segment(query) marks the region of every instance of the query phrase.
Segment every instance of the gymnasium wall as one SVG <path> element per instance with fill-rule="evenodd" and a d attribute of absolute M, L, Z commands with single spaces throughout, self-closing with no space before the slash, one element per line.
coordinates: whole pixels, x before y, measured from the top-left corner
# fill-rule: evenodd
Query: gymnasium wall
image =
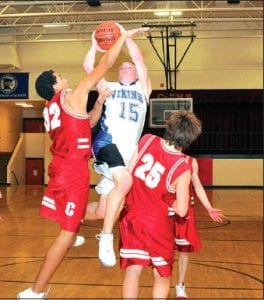
<path fill-rule="evenodd" d="M 227 156 L 219 157 L 213 157 L 197 157 L 199 168 L 199 176 L 203 185 L 208 186 L 213 186 L 226 187 L 235 186 L 254 187 L 263 186 L 263 159 L 259 158 L 231 158 Z"/>
<path fill-rule="evenodd" d="M 263 87 L 263 49 L 262 38 L 254 38 L 202 39 L 196 38 L 186 55 L 177 73 L 177 89 L 258 89 Z M 56 43 L 23 43 L 18 45 L 18 50 L 23 70 L 30 73 L 30 99 L 38 99 L 34 90 L 34 81 L 39 72 L 46 69 L 53 69 L 59 72 L 63 76 L 69 80 L 73 87 L 81 77 L 85 75 L 82 68 L 83 60 L 90 45 L 90 42 L 58 42 Z M 145 62 L 149 71 L 154 89 L 165 89 L 166 85 L 165 83 L 164 68 L 150 44 L 148 40 L 135 40 L 142 51 L 144 56 Z M 107 75 L 107 79 L 112 80 L 116 80 L 116 72 L 117 68 L 123 60 L 129 59 L 128 51 L 124 48 L 115 65 Z M 180 59 L 186 47 L 187 40 L 180 40 L 178 43 L 177 59 Z M 155 41 L 160 54 L 162 55 L 160 41 Z M 100 52 L 97 56 L 97 61 L 101 58 L 102 54 Z"/>
<path fill-rule="evenodd" d="M 251 159 L 243 158 L 245 159 L 214 158 L 197 158 L 198 163 L 199 167 L 199 176 L 203 185 L 207 187 L 259 187 L 263 186 L 263 159 Z M 97 184 L 100 177 L 91 168 L 91 184 L 93 185 Z M 91 166 L 93 160 L 92 158 L 89 164 Z"/>
<path fill-rule="evenodd" d="M 196 157 L 199 165 L 199 176 L 203 185 L 209 187 L 219 186 L 222 187 L 237 187 L 241 186 L 252 187 L 259 187 L 263 186 L 263 159 L 245 158 L 230 158 Z M 92 168 L 93 160 L 95 159 L 91 158 L 88 164 L 90 168 L 91 172 L 91 176 L 90 181 L 91 185 L 96 185 L 100 179 L 100 175 L 95 172 Z M 49 150 L 50 145 L 50 141 L 48 135 L 46 135 L 45 154 L 45 170 L 46 170 L 51 157 Z M 45 174 L 45 185 L 48 181 L 47 171 Z"/>
<path fill-rule="evenodd" d="M 3 104 L 2 105 L 0 100 L 0 152 L 10 152 L 14 151 L 15 146 L 19 138 L 19 136 L 22 131 L 22 112 L 20 108 L 16 106 L 11 106 Z"/>
<path fill-rule="evenodd" d="M 187 91 L 214 90 L 263 90 L 263 40 L 259 37 L 252 38 L 204 39 L 197 37 L 184 59 L 177 73 L 177 90 Z M 17 45 L 17 53 L 19 57 L 22 72 L 29 72 L 29 101 L 40 100 L 34 89 L 34 83 L 36 76 L 44 69 L 54 69 L 70 81 L 72 88 L 84 74 L 82 67 L 82 63 L 91 41 L 82 42 L 21 43 Z M 261 160 L 256 160 L 253 165 L 251 159 L 244 158 L 240 161 L 227 159 L 216 159 L 211 157 L 211 168 L 205 167 L 207 172 L 201 173 L 205 185 L 210 174 L 211 185 L 248 185 L 256 186 L 262 184 L 262 175 Z M 13 151 L 16 142 L 22 129 L 22 120 L 23 110 L 14 106 L 6 108 L 0 101 L 0 114 L 1 118 L 0 137 L 0 152 L 5 152 Z M 163 67 L 151 46 L 148 40 L 137 39 L 136 41 L 143 53 L 149 72 L 154 90 L 164 90 L 166 85 Z M 129 59 L 128 52 L 124 49 L 113 68 L 105 77 L 109 80 L 115 80 L 117 67 L 124 60 Z M 212 103 L 203 103 L 202 110 L 207 109 L 207 113 L 203 122 L 213 121 L 208 110 L 214 110 Z M 180 58 L 188 41 L 181 40 L 178 44 L 177 60 Z M 253 177 L 240 175 L 245 171 L 239 168 L 245 163 Z M 45 158 L 50 156 L 48 142 L 45 142 Z M 99 179 L 92 173 L 92 183 Z M 156 44 L 161 54 L 161 46 L 159 40 Z M 100 53 L 97 57 L 97 61 L 102 57 Z M 224 106 L 228 111 L 228 105 Z M 219 103 L 218 108 L 222 105 Z"/>

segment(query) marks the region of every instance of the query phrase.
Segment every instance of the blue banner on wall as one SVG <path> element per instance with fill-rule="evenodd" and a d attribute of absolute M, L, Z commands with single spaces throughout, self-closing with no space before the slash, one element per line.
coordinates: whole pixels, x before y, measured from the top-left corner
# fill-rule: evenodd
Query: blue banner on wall
<path fill-rule="evenodd" d="M 28 87 L 29 73 L 0 73 L 0 100 L 3 99 L 28 99 L 28 92 L 29 88 Z"/>

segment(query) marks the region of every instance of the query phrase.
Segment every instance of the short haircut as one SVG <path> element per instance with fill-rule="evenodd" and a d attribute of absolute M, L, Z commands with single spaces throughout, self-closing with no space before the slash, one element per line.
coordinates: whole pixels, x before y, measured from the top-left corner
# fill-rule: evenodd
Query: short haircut
<path fill-rule="evenodd" d="M 55 93 L 53 86 L 56 82 L 56 78 L 53 70 L 48 70 L 50 71 L 45 71 L 40 74 L 37 78 L 35 82 L 35 88 L 38 95 L 43 98 L 49 101 L 50 100 L 51 100 Z"/>
<path fill-rule="evenodd" d="M 120 67 L 124 64 L 126 63 L 132 65 L 134 67 L 135 67 L 135 63 L 133 61 L 127 60 L 128 61 L 124 61 L 120 64 L 119 68 Z"/>
<path fill-rule="evenodd" d="M 186 110 L 183 110 L 172 113 L 166 121 L 167 127 L 164 135 L 164 139 L 169 142 L 170 145 L 174 145 L 176 149 L 180 147 L 185 151 L 190 145 L 190 144 L 194 142 L 201 133 L 202 125 L 200 120 L 196 117 L 194 113 Z"/>

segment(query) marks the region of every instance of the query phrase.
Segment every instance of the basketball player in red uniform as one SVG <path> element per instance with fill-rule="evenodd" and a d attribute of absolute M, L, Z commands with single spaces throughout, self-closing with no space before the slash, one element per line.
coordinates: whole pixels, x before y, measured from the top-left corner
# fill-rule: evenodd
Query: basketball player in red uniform
<path fill-rule="evenodd" d="M 190 166 L 191 172 L 190 197 L 188 213 L 185 217 L 181 217 L 175 214 L 175 240 L 176 248 L 179 252 L 178 263 L 178 282 L 175 287 L 176 291 L 176 298 L 187 298 L 184 281 L 188 266 L 189 258 L 189 253 L 196 252 L 200 250 L 201 244 L 200 239 L 195 220 L 194 207 L 194 203 L 195 195 L 200 200 L 202 204 L 208 212 L 213 221 L 218 222 L 222 222 L 223 215 L 221 212 L 221 210 L 213 208 L 209 201 L 205 191 L 201 183 L 198 173 L 199 168 L 196 159 L 189 156 L 187 156 L 188 165 Z"/>
<path fill-rule="evenodd" d="M 130 298 L 134 299 L 138 297 L 139 281 L 143 267 L 152 266 L 154 279 L 152 298 L 167 298 L 169 292 L 174 256 L 174 218 L 167 215 L 176 212 L 179 216 L 184 217 L 188 211 L 189 187 L 191 176 L 190 167 L 182 150 L 187 148 L 198 136 L 201 132 L 201 123 L 193 113 L 188 111 L 179 111 L 170 115 L 163 139 L 157 136 L 148 134 L 141 139 L 138 146 L 138 150 L 133 156 L 129 163 L 129 167 L 132 172 L 133 184 L 131 189 L 126 198 L 126 204 L 120 215 L 120 261 L 121 267 L 126 269 L 123 285 L 123 298 Z"/>
<path fill-rule="evenodd" d="M 61 229 L 55 241 L 50 247 L 34 284 L 32 288 L 29 288 L 17 294 L 17 299 L 44 299 L 47 293 L 44 290 L 49 280 L 57 269 L 73 243 L 75 236 L 79 229 L 80 223 L 85 214 L 89 189 L 89 176 L 88 163 L 91 153 L 91 133 L 89 117 L 96 121 L 96 116 L 100 115 L 103 99 L 106 95 L 100 95 L 93 111 L 89 116 L 86 111 L 86 108 L 89 90 L 94 87 L 112 66 L 117 58 L 127 37 L 130 37 L 139 32 L 145 31 L 141 28 L 125 31 L 109 51 L 107 51 L 93 71 L 80 81 L 74 90 L 70 90 L 67 80 L 63 78 L 57 73 L 51 70 L 43 72 L 37 79 L 35 84 L 37 93 L 43 98 L 48 101 L 43 113 L 45 122 L 45 126 L 50 135 L 52 141 L 51 150 L 53 157 L 48 169 L 49 177 L 49 182 L 42 201 L 40 215 L 44 217 L 59 223 Z"/>

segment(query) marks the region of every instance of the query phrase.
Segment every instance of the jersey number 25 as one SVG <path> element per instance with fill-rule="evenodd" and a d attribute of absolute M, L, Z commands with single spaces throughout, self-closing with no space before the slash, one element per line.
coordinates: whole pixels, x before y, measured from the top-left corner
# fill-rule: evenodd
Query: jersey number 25
<path fill-rule="evenodd" d="M 150 154 L 148 153 L 143 156 L 141 160 L 144 164 L 136 168 L 134 175 L 145 182 L 146 185 L 150 188 L 156 188 L 160 182 L 161 176 L 164 172 L 166 168 L 157 161 L 154 161 L 154 157 Z"/>

